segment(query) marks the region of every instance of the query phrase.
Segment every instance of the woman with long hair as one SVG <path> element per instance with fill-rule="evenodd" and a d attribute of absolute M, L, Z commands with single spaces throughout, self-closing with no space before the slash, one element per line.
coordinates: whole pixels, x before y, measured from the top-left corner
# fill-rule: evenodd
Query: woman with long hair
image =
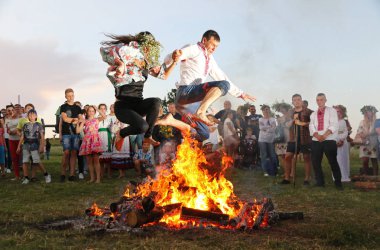
<path fill-rule="evenodd" d="M 115 88 L 115 93 L 116 101 L 114 106 L 117 119 L 123 123 L 130 125 L 122 129 L 116 135 L 115 147 L 119 150 L 122 146 L 123 138 L 130 135 L 135 135 L 144 133 L 144 140 L 156 146 L 160 143 L 152 139 L 152 130 L 158 116 L 161 103 L 160 98 L 143 98 L 143 93 L 144 85 L 149 75 L 166 80 L 176 65 L 176 61 L 169 65 L 159 64 L 159 60 L 161 45 L 150 32 L 146 31 L 133 35 L 106 35 L 112 40 L 102 42 L 103 47 L 100 48 L 100 52 L 103 59 L 110 66 L 107 71 L 107 76 Z"/>
<path fill-rule="evenodd" d="M 360 139 L 359 140 L 361 143 L 359 154 L 360 159 L 361 157 L 363 169 L 361 170 L 362 174 L 370 174 L 369 167 L 369 160 L 371 160 L 373 168 L 373 176 L 378 174 L 377 149 L 377 135 L 375 129 L 376 112 L 378 112 L 376 108 L 370 105 L 366 105 L 361 109 L 364 119 L 360 122 L 359 127 L 357 131 L 356 140 Z"/>
<path fill-rule="evenodd" d="M 342 177 L 341 180 L 343 182 L 349 182 L 350 180 L 350 171 L 349 144 L 347 140 L 348 134 L 348 129 L 347 124 L 345 119 L 347 118 L 347 110 L 345 106 L 341 105 L 335 105 L 337 106 L 332 106 L 336 109 L 338 117 L 338 121 L 339 129 L 338 127 L 337 149 L 337 161 L 338 161 Z"/>

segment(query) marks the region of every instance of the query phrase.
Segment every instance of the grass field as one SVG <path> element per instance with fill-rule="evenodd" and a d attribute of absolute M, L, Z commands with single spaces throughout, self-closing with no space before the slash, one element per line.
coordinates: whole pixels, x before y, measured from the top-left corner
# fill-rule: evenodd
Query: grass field
<path fill-rule="evenodd" d="M 41 181 L 23 185 L 18 182 L 11 182 L 11 175 L 0 180 L 0 249 L 206 249 L 371 249 L 380 249 L 380 193 L 376 191 L 367 192 L 354 189 L 352 184 L 345 184 L 345 191 L 339 191 L 334 188 L 327 165 L 324 166 L 327 183 L 325 188 L 304 187 L 302 183 L 303 169 L 301 164 L 297 168 L 297 188 L 275 184 L 267 177 L 263 177 L 262 172 L 236 169 L 231 169 L 226 176 L 233 182 L 235 193 L 243 199 L 271 197 L 278 211 L 302 211 L 305 215 L 304 221 L 283 221 L 266 230 L 257 231 L 252 233 L 201 229 L 174 231 L 150 230 L 145 234 L 114 233 L 96 234 L 88 230 L 40 230 L 38 225 L 45 222 L 67 218 L 84 216 L 84 210 L 94 202 L 101 206 L 107 206 L 112 202 L 118 200 L 126 183 L 136 175 L 133 171 L 127 171 L 127 179 L 105 179 L 100 185 L 88 184 L 84 181 L 59 183 L 59 167 L 61 149 L 55 142 L 52 147 L 51 160 L 43 162 L 52 176 L 52 184 L 45 184 L 40 172 L 37 176 Z M 352 160 L 352 174 L 358 173 L 359 161 Z M 357 154 L 355 150 L 351 158 L 357 159 Z"/>

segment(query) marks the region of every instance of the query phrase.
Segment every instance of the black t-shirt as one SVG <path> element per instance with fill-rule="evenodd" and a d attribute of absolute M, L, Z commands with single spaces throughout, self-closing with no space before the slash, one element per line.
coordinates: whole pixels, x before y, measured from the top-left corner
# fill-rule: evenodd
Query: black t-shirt
<path fill-rule="evenodd" d="M 64 113 L 66 113 L 67 117 L 70 118 L 78 118 L 79 114 L 81 114 L 81 108 L 78 106 L 74 104 L 75 105 L 70 105 L 66 103 L 66 104 L 61 105 L 60 112 L 61 110 L 61 114 Z M 69 135 L 76 134 L 76 126 L 73 124 L 65 122 L 62 119 L 62 135 Z"/>
<path fill-rule="evenodd" d="M 115 97 L 120 100 L 129 100 L 129 98 L 137 98 L 142 99 L 143 97 L 143 93 L 144 85 L 146 81 L 148 78 L 148 75 L 149 71 L 145 69 L 142 71 L 142 75 L 147 79 L 145 81 L 140 81 L 136 82 L 134 81 L 129 84 L 126 84 L 119 87 L 115 87 Z"/>
<path fill-rule="evenodd" d="M 259 134 L 260 130 L 259 125 L 259 119 L 263 117 L 262 115 L 256 114 L 250 114 L 252 115 L 245 116 L 245 120 L 247 125 L 247 129 L 248 127 L 251 128 L 253 130 L 253 134 L 255 135 L 257 139 L 259 138 Z"/>
<path fill-rule="evenodd" d="M 224 110 L 221 110 L 215 114 L 215 118 L 220 119 L 223 124 L 226 118 L 227 118 L 226 114 L 227 110 L 223 109 Z M 232 112 L 233 116 L 232 121 L 236 127 L 237 112 L 234 110 L 228 110 Z"/>
<path fill-rule="evenodd" d="M 301 139 L 301 132 L 300 134 L 301 128 L 303 126 L 297 125 L 295 125 L 295 129 L 297 130 L 296 134 L 297 132 L 297 141 L 300 145 Z M 301 120 L 301 114 L 302 110 L 298 112 L 295 111 L 294 114 L 295 117 L 297 115 L 299 120 Z"/>

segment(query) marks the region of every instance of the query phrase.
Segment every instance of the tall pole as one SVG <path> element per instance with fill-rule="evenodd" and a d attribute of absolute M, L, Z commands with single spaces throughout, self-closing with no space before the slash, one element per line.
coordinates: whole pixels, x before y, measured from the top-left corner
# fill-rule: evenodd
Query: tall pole
<path fill-rule="evenodd" d="M 20 106 L 20 93 L 18 96 L 18 103 Z"/>

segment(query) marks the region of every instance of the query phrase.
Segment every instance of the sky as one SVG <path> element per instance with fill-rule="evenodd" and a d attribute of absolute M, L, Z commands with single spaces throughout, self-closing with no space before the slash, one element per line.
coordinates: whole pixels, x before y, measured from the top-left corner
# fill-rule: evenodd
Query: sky
<path fill-rule="evenodd" d="M 315 97 L 320 91 L 327 95 L 327 105 L 343 104 L 347 107 L 349 119 L 355 131 L 362 117 L 359 109 L 365 105 L 375 105 L 380 111 L 380 0 L 265 0 L 237 0 L 233 1 L 213 0 L 176 1 L 172 0 L 146 1 L 52 0 L 0 0 L 0 108 L 12 102 L 17 104 L 19 95 L 22 104 L 33 103 L 41 117 L 48 123 L 55 123 L 54 113 L 64 101 L 64 89 L 74 88 L 76 99 L 85 104 L 114 103 L 114 88 L 105 76 L 107 66 L 101 59 L 99 52 L 100 42 L 106 39 L 104 33 L 123 34 L 132 34 L 148 30 L 163 44 L 161 57 L 184 45 L 199 42 L 205 30 L 214 29 L 220 34 L 221 42 L 214 55 L 218 64 L 234 83 L 246 92 L 257 97 L 256 105 L 269 104 L 283 100 L 290 103 L 292 94 L 298 93 L 310 102 L 310 109 L 316 109 Z M 177 68 L 166 82 L 150 77 L 145 85 L 144 97 L 164 97 L 174 87 L 179 75 Z M 231 100 L 235 109 L 245 102 L 230 95 L 213 104 L 215 110 L 221 109 L 226 98 Z"/>

